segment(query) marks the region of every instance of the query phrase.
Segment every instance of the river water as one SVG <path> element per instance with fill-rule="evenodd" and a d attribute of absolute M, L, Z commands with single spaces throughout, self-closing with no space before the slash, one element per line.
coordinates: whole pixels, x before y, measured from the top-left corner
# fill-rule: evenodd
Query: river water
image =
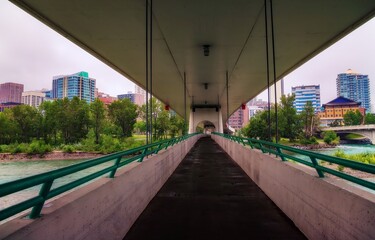
<path fill-rule="evenodd" d="M 343 144 L 334 148 L 330 148 L 324 149 L 314 150 L 314 152 L 318 152 L 323 154 L 332 155 L 339 149 L 343 151 L 347 154 L 356 154 L 365 152 L 374 153 L 375 153 L 375 145 L 365 145 L 347 144 Z"/>
<path fill-rule="evenodd" d="M 40 160 L 34 161 L 22 161 L 0 162 L 0 184 L 12 181 L 30 176 L 41 173 L 46 172 L 68 166 L 85 161 L 87 160 Z M 38 193 L 40 186 L 37 186 L 24 191 L 4 197 L 0 198 L 0 210 L 19 202 L 34 196 Z M 314 150 L 315 151 L 323 154 L 332 155 L 339 149 L 343 150 L 345 153 L 350 154 L 365 152 L 375 152 L 375 145 L 351 145 L 341 145 L 334 148 Z M 113 163 L 107 163 L 102 165 L 93 167 L 85 170 L 78 173 L 69 175 L 54 182 L 52 189 L 54 188 L 99 170 Z"/>
<path fill-rule="evenodd" d="M 88 160 L 36 160 L 28 161 L 26 160 L 18 161 L 13 160 L 8 162 L 0 162 L 0 184 L 20 179 L 42 173 L 65 167 L 82 162 Z M 0 210 L 28 199 L 37 195 L 42 185 L 40 185 L 0 198 Z M 109 166 L 114 163 L 111 161 L 106 163 L 95 166 L 67 176 L 63 177 L 59 179 L 55 180 L 51 188 L 52 189 L 56 188 L 60 186 L 73 181 Z M 11 220 L 8 219 L 4 221 Z M 0 220 L 0 225 L 2 222 Z"/>

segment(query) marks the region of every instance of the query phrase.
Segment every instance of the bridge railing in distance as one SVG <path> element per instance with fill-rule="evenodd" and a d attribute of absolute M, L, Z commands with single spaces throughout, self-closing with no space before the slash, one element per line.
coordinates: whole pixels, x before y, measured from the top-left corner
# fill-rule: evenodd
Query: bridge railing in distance
<path fill-rule="evenodd" d="M 215 132 L 211 134 L 215 134 L 236 142 L 245 146 L 248 145 L 253 149 L 255 148 L 260 150 L 264 153 L 274 154 L 278 157 L 280 157 L 282 161 L 292 160 L 297 162 L 308 166 L 314 168 L 317 172 L 318 176 L 322 178 L 324 177 L 324 173 L 328 173 L 370 189 L 375 190 L 375 183 L 329 168 L 323 166 L 318 162 L 321 160 L 331 163 L 336 164 L 364 172 L 368 173 L 375 174 L 375 165 L 371 164 L 366 164 L 332 156 L 317 153 L 275 143 L 251 138 L 246 138 L 225 134 Z M 310 162 L 292 155 L 289 153 L 294 153 L 306 156 L 312 161 Z"/>
<path fill-rule="evenodd" d="M 0 185 L 0 198 L 39 185 L 41 185 L 38 195 L 29 199 L 4 209 L 0 211 L 0 221 L 8 218 L 25 210 L 32 208 L 31 212 L 28 217 L 32 219 L 39 217 L 45 201 L 70 190 L 78 186 L 86 183 L 107 173 L 109 173 L 109 178 L 114 178 L 117 169 L 130 163 L 135 161 L 142 162 L 145 157 L 152 154 L 157 154 L 161 149 L 166 149 L 199 133 L 194 133 L 162 141 L 127 150 L 118 152 L 104 156 L 66 167 L 32 176 L 6 183 Z M 110 161 L 114 161 L 113 165 L 104 168 L 88 175 L 55 188 L 51 189 L 52 185 L 55 180 L 63 177 Z"/>

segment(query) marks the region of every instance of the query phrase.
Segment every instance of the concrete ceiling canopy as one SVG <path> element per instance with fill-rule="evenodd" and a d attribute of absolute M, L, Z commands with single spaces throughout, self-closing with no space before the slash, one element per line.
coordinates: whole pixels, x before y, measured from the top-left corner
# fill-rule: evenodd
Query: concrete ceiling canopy
<path fill-rule="evenodd" d="M 164 0 L 153 0 L 153 90 L 156 97 L 165 102 L 179 114 L 184 115 L 183 73 L 186 72 L 188 110 L 193 100 L 195 104 L 219 104 L 223 113 L 227 113 L 226 82 L 226 70 L 229 75 L 229 113 L 233 112 L 243 103 L 255 96 L 267 87 L 265 46 L 265 19 L 264 0 L 192 0 L 186 1 Z M 135 0 L 110 1 L 100 0 L 68 0 L 51 2 L 47 0 L 10 0 L 14 3 L 137 84 L 145 87 L 145 1 Z M 276 79 L 281 78 L 374 16 L 375 10 L 375 0 L 273 0 L 275 39 Z"/>

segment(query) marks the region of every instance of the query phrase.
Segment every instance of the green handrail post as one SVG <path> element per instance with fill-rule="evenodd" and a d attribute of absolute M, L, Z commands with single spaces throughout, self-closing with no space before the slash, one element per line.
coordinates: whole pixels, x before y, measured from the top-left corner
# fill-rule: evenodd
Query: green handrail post
<path fill-rule="evenodd" d="M 254 146 L 251 140 L 249 138 L 247 139 L 248 143 L 253 150 L 254 148 Z"/>
<path fill-rule="evenodd" d="M 53 180 L 51 180 L 44 183 L 43 184 L 40 190 L 39 195 L 39 196 L 43 198 L 43 202 L 42 202 L 38 204 L 33 207 L 31 212 L 29 216 L 30 219 L 34 219 L 40 217 L 40 214 L 44 204 L 47 198 L 47 196 L 52 186 L 53 182 Z"/>
<path fill-rule="evenodd" d="M 154 153 L 159 154 L 157 153 L 161 150 L 163 143 L 162 141 L 158 146 L 156 152 Z"/>
<path fill-rule="evenodd" d="M 260 148 L 262 152 L 262 153 L 266 153 L 266 152 L 263 147 L 263 144 L 259 142 L 260 143 L 258 143 Z"/>
<path fill-rule="evenodd" d="M 169 140 L 168 140 L 166 144 L 164 149 L 166 150 L 170 145 L 172 141 L 173 142 L 175 140 L 171 139 Z"/>
<path fill-rule="evenodd" d="M 319 165 L 315 157 L 310 156 L 311 161 L 313 164 L 320 178 L 324 178 L 324 174 L 323 171 L 321 171 L 318 167 Z"/>
<path fill-rule="evenodd" d="M 116 172 L 118 167 L 119 167 L 119 164 L 122 158 L 122 156 L 119 156 L 116 160 L 114 166 L 116 167 L 110 172 L 109 177 L 110 178 L 114 178 Z"/>
<path fill-rule="evenodd" d="M 147 154 L 147 151 L 148 147 L 144 148 L 144 149 L 141 154 L 141 157 L 138 161 L 138 162 L 142 162 L 144 158 Z"/>
<path fill-rule="evenodd" d="M 284 156 L 282 151 L 280 147 L 276 147 L 278 154 L 279 152 L 279 156 L 280 156 L 282 161 L 287 161 Z"/>

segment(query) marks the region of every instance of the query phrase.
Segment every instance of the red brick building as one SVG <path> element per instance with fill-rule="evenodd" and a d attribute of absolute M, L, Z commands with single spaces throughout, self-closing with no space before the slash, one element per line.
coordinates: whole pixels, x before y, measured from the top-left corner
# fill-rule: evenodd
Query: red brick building
<path fill-rule="evenodd" d="M 21 84 L 9 82 L 1 84 L 0 85 L 0 103 L 9 103 L 7 102 L 16 103 L 21 103 L 22 95 L 23 90 L 24 92 L 24 85 L 22 84 Z"/>

